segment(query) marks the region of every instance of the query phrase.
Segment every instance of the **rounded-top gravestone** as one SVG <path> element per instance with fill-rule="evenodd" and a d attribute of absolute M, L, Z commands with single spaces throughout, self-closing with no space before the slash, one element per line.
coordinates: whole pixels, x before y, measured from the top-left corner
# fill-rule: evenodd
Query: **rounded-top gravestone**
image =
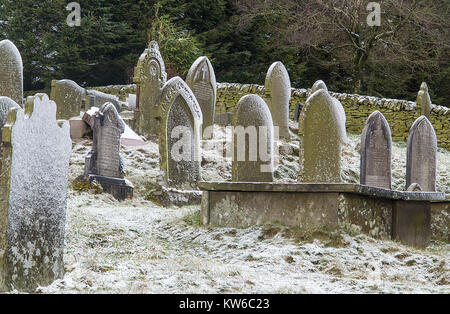
<path fill-rule="evenodd" d="M 419 114 L 425 116 L 429 119 L 432 108 L 432 104 L 431 99 L 429 93 L 427 84 L 424 81 L 421 85 L 420 90 L 418 93 L 416 101 L 417 107 Z"/>
<path fill-rule="evenodd" d="M 5 96 L 10 98 L 22 107 L 23 104 L 23 65 L 20 53 L 15 45 L 10 40 L 2 40 L 0 43 L 0 96 Z"/>

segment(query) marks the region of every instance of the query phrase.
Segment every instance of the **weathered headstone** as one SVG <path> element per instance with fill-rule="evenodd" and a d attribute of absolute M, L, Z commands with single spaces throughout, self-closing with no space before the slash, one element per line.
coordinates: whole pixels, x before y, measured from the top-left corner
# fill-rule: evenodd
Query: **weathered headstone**
<path fill-rule="evenodd" d="M 362 132 L 361 139 L 360 179 L 360 183 L 364 185 L 383 188 L 387 189 L 391 189 L 391 167 L 392 145 L 391 132 L 388 123 L 380 111 L 374 111 L 369 117 Z"/>
<path fill-rule="evenodd" d="M 56 104 L 43 93 L 27 99 L 25 109 L 17 108 L 10 111 L 7 123 L 3 129 L 3 138 L 4 142 L 0 180 L 0 290 L 17 289 L 23 291 L 32 291 L 39 286 L 45 286 L 64 275 L 63 256 L 67 190 L 70 154 L 72 149 L 72 144 L 69 133 L 69 125 L 67 121 L 61 122 L 56 121 Z"/>
<path fill-rule="evenodd" d="M 165 65 L 159 50 L 159 47 L 156 41 L 152 41 L 147 49 L 141 55 L 135 68 L 134 75 L 134 81 L 137 85 L 136 118 L 138 132 L 145 135 L 150 134 L 157 134 L 159 131 L 159 111 L 157 105 L 157 99 L 167 79 L 167 75 L 165 71 Z"/>
<path fill-rule="evenodd" d="M 274 126 L 279 128 L 279 137 L 285 139 L 290 139 L 289 124 L 289 106 L 291 95 L 291 85 L 288 72 L 282 62 L 275 62 L 270 67 L 267 73 L 265 81 L 266 101 L 272 116 Z"/>
<path fill-rule="evenodd" d="M 19 108 L 21 107 L 14 101 L 8 97 L 4 96 L 0 96 L 0 144 L 2 141 L 2 129 L 5 124 L 7 120 L 8 114 L 10 110 L 10 109 Z"/>
<path fill-rule="evenodd" d="M 94 114 L 92 126 L 93 134 L 93 143 L 92 150 L 86 158 L 85 171 L 85 176 L 90 182 L 95 180 L 101 184 L 104 191 L 113 195 L 116 199 L 121 200 L 132 198 L 133 194 L 133 186 L 128 180 L 124 179 L 124 163 L 120 155 L 120 138 L 125 129 L 125 124 L 112 103 L 106 103 Z"/>
<path fill-rule="evenodd" d="M 269 108 L 263 99 L 257 95 L 248 95 L 241 98 L 237 105 L 236 111 L 234 115 L 233 155 L 232 166 L 232 180 L 236 182 L 273 182 L 274 158 L 274 131 L 272 117 Z"/>
<path fill-rule="evenodd" d="M 406 188 L 408 188 L 415 183 L 419 184 L 424 192 L 436 192 L 437 153 L 437 141 L 434 129 L 430 122 L 425 116 L 420 116 L 413 124 L 410 130 L 407 145 L 406 183 Z"/>
<path fill-rule="evenodd" d="M 294 121 L 298 122 L 299 120 L 300 113 L 304 106 L 304 104 L 300 103 L 296 103 L 295 107 L 294 116 Z"/>
<path fill-rule="evenodd" d="M 341 102 L 336 98 L 331 96 L 334 105 L 337 109 L 339 113 L 340 116 L 340 120 L 342 120 L 345 127 L 346 121 L 346 116 L 344 108 Z M 316 91 L 321 90 L 321 89 L 325 91 L 329 94 L 329 93 L 328 89 L 326 85 L 322 80 L 318 80 L 313 84 L 310 95 L 313 95 Z M 345 140 L 347 140 L 347 136 L 345 132 L 344 136 Z"/>
<path fill-rule="evenodd" d="M 332 98 L 325 90 L 321 89 L 309 97 L 300 115 L 299 122 L 299 153 L 299 181 L 314 183 L 312 182 L 330 183 L 341 182 L 341 155 L 342 145 L 345 140 L 345 126 L 342 117 L 334 103 Z"/>
<path fill-rule="evenodd" d="M 418 110 L 420 115 L 426 116 L 429 120 L 432 108 L 432 104 L 430 96 L 428 91 L 428 87 L 426 83 L 424 81 L 421 85 L 420 90 L 418 93 L 416 101 L 417 106 L 417 110 Z"/>
<path fill-rule="evenodd" d="M 89 108 L 92 107 L 97 107 L 99 108 L 104 104 L 108 102 L 112 103 L 116 108 L 119 112 L 120 111 L 122 104 L 117 96 L 109 94 L 104 93 L 96 90 L 87 90 L 86 93 L 89 100 Z"/>
<path fill-rule="evenodd" d="M 20 53 L 15 45 L 10 40 L 2 40 L 0 43 L 0 96 L 5 96 L 10 98 L 22 107 L 23 104 L 23 65 Z"/>
<path fill-rule="evenodd" d="M 214 123 L 217 88 L 215 73 L 211 63 L 205 55 L 204 57 L 200 57 L 194 62 L 189 71 L 186 78 L 186 82 L 194 94 L 199 104 L 202 111 L 203 121 L 202 134 L 203 138 L 208 139 L 213 137 L 212 127 Z M 206 128 L 209 128 L 210 132 L 204 132 Z"/>
<path fill-rule="evenodd" d="M 51 84 L 51 90 L 50 99 L 54 101 L 57 105 L 57 119 L 69 119 L 73 117 L 78 117 L 84 106 L 86 106 L 86 90 L 73 81 L 65 79 L 63 80 L 53 80 Z"/>
<path fill-rule="evenodd" d="M 174 77 L 165 84 L 158 105 L 160 112 L 161 121 L 160 126 L 159 148 L 160 156 L 160 166 L 165 175 L 166 182 L 168 186 L 178 188 L 196 188 L 201 176 L 200 171 L 201 152 L 200 145 L 201 135 L 202 113 L 199 105 L 191 90 L 185 82 L 179 77 Z"/>

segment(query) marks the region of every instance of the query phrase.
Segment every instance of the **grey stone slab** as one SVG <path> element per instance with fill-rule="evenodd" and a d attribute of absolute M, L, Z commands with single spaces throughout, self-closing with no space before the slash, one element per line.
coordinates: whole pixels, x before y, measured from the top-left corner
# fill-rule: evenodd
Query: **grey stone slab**
<path fill-rule="evenodd" d="M 10 40 L 2 40 L 0 43 L 0 96 L 7 96 L 21 106 L 23 105 L 23 65 L 20 53 L 15 45 Z"/>
<path fill-rule="evenodd" d="M 51 90 L 50 99 L 54 101 L 57 105 L 57 119 L 69 119 L 73 117 L 78 117 L 86 105 L 86 90 L 78 85 L 77 83 L 71 80 L 65 79 L 63 80 L 53 80 L 51 84 Z"/>

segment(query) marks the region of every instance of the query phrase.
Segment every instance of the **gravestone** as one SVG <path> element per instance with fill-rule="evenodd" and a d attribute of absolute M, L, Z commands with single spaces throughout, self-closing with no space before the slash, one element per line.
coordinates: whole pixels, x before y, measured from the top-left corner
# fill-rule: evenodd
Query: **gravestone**
<path fill-rule="evenodd" d="M 65 80 L 53 80 L 51 84 L 51 90 L 50 99 L 54 101 L 57 105 L 57 119 L 69 119 L 73 117 L 78 117 L 86 105 L 86 90 L 78 85 L 77 83 L 71 80 L 63 79 Z"/>
<path fill-rule="evenodd" d="M 186 83 L 179 77 L 174 77 L 166 83 L 162 91 L 158 106 L 161 118 L 159 143 L 160 161 L 160 166 L 165 175 L 166 184 L 170 187 L 185 189 L 197 188 L 197 184 L 201 177 L 200 172 L 201 151 L 200 149 L 202 114 L 201 109 L 193 93 Z"/>
<path fill-rule="evenodd" d="M 202 127 L 202 138 L 209 139 L 213 137 L 212 129 L 214 122 L 217 91 L 216 77 L 211 63 L 205 55 L 204 57 L 200 57 L 194 62 L 189 71 L 186 78 L 186 82 L 194 94 L 199 104 L 202 111 L 203 120 Z M 207 127 L 210 132 L 204 132 Z"/>
<path fill-rule="evenodd" d="M 3 155 L 0 179 L 0 253 L 0 290 L 34 291 L 38 286 L 45 286 L 62 277 L 64 272 L 63 256 L 67 190 L 70 154 L 72 149 L 68 121 L 56 121 L 56 104 L 43 93 L 27 99 L 25 109 L 17 108 L 10 111 L 7 123 L 3 129 Z"/>
<path fill-rule="evenodd" d="M 116 199 L 121 200 L 132 198 L 133 194 L 133 186 L 128 180 L 124 179 L 124 163 L 120 155 L 120 139 L 125 130 L 125 124 L 112 103 L 106 103 L 92 116 L 93 144 L 92 149 L 86 158 L 85 169 L 85 177 L 89 182 L 96 181 L 102 185 L 104 191 L 113 195 Z"/>
<path fill-rule="evenodd" d="M 248 95 L 241 98 L 237 105 L 233 123 L 234 128 L 233 143 L 232 180 L 236 182 L 273 182 L 274 158 L 274 131 L 272 118 L 269 108 L 263 99 L 257 95 Z"/>
<path fill-rule="evenodd" d="M 156 41 L 152 41 L 147 49 L 141 55 L 135 68 L 134 75 L 134 81 L 137 86 L 137 97 L 135 115 L 138 132 L 145 135 L 152 134 L 158 134 L 159 130 L 159 120 L 160 122 L 159 111 L 157 105 L 157 99 L 167 79 L 167 75 L 165 71 L 165 65 L 159 50 L 159 47 Z"/>
<path fill-rule="evenodd" d="M 364 185 L 383 188 L 387 189 L 391 189 L 391 167 L 392 145 L 391 133 L 388 123 L 380 111 L 374 111 L 369 117 L 363 129 L 361 137 L 361 148 L 360 171 L 360 183 Z"/>
<path fill-rule="evenodd" d="M 2 142 L 2 129 L 5 124 L 7 120 L 8 114 L 10 110 L 10 109 L 19 108 L 21 107 L 14 101 L 8 97 L 4 96 L 0 96 L 0 145 Z"/>
<path fill-rule="evenodd" d="M 430 122 L 425 116 L 421 116 L 415 121 L 411 127 L 407 143 L 406 185 L 406 189 L 415 183 L 419 184 L 424 192 L 436 192 L 437 153 L 437 141 L 434 129 Z"/>
<path fill-rule="evenodd" d="M 346 116 L 344 108 L 341 102 L 336 98 L 331 96 L 334 105 L 337 109 L 339 113 L 340 117 L 340 120 L 342 120 L 345 127 L 346 121 Z M 321 90 L 321 89 L 325 91 L 329 94 L 329 93 L 328 89 L 326 85 L 322 80 L 318 80 L 313 84 L 310 95 L 313 95 L 316 91 Z M 347 142 L 347 136 L 348 135 L 344 134 L 344 137 Z"/>
<path fill-rule="evenodd" d="M 424 81 L 421 85 L 420 90 L 418 93 L 416 101 L 417 107 L 419 114 L 425 116 L 429 119 L 432 108 L 432 104 L 427 85 Z"/>
<path fill-rule="evenodd" d="M 304 106 L 304 104 L 300 103 L 296 103 L 295 107 L 294 116 L 294 121 L 296 122 L 300 121 L 299 120 L 300 113 Z"/>
<path fill-rule="evenodd" d="M 342 145 L 345 141 L 345 125 L 341 115 L 336 107 L 332 98 L 325 90 L 320 89 L 309 97 L 300 115 L 299 122 L 299 169 L 299 181 L 312 183 L 316 182 L 327 183 L 341 182 L 341 155 Z"/>
<path fill-rule="evenodd" d="M 93 107 L 97 107 L 99 108 L 104 104 L 108 102 L 112 103 L 116 108 L 119 112 L 121 109 L 121 102 L 120 102 L 118 97 L 114 95 L 108 94 L 95 90 L 87 90 L 86 93 L 89 100 L 88 105 L 89 103 L 89 108 Z"/>
<path fill-rule="evenodd" d="M 283 139 L 290 139 L 289 124 L 289 106 L 291 95 L 291 85 L 289 75 L 285 67 L 282 62 L 275 62 L 270 67 L 266 76 L 265 83 L 266 101 L 272 116 L 274 126 L 279 128 L 279 136 Z"/>
<path fill-rule="evenodd" d="M 0 43 L 0 96 L 7 96 L 21 106 L 23 105 L 23 65 L 20 53 L 15 45 L 10 40 L 2 40 Z"/>

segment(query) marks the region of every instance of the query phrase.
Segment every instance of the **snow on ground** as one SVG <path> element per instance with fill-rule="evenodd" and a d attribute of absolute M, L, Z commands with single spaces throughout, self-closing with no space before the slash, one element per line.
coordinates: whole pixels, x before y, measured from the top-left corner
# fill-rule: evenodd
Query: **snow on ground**
<path fill-rule="evenodd" d="M 318 231 L 309 233 L 276 225 L 267 225 L 244 229 L 203 227 L 199 225 L 199 206 L 162 208 L 146 200 L 146 187 L 160 179 L 158 145 L 150 141 L 146 146 L 121 149 L 127 165 L 126 177 L 135 185 L 135 199 L 117 203 L 110 195 L 75 191 L 70 188 L 68 201 L 65 258 L 65 277 L 44 288 L 38 288 L 41 293 L 381 293 L 450 293 L 449 244 L 434 241 L 426 250 L 413 249 L 391 241 L 379 241 L 366 236 Z M 202 172 L 203 180 L 229 180 L 231 176 L 231 161 L 220 157 L 210 142 L 203 153 Z M 280 143 L 281 159 L 276 175 L 277 181 L 295 181 L 298 170 L 298 141 Z M 348 182 L 357 182 L 359 174 L 359 136 L 350 135 L 344 154 L 345 177 Z M 393 183 L 395 188 L 404 189 L 404 169 L 406 152 L 404 143 L 393 143 Z M 71 181 L 83 173 L 84 157 L 92 145 L 88 139 L 75 144 L 71 160 L 70 175 Z M 450 194 L 450 153 L 440 149 L 438 189 Z M 216 128 L 217 135 L 225 136 L 222 128 Z"/>

